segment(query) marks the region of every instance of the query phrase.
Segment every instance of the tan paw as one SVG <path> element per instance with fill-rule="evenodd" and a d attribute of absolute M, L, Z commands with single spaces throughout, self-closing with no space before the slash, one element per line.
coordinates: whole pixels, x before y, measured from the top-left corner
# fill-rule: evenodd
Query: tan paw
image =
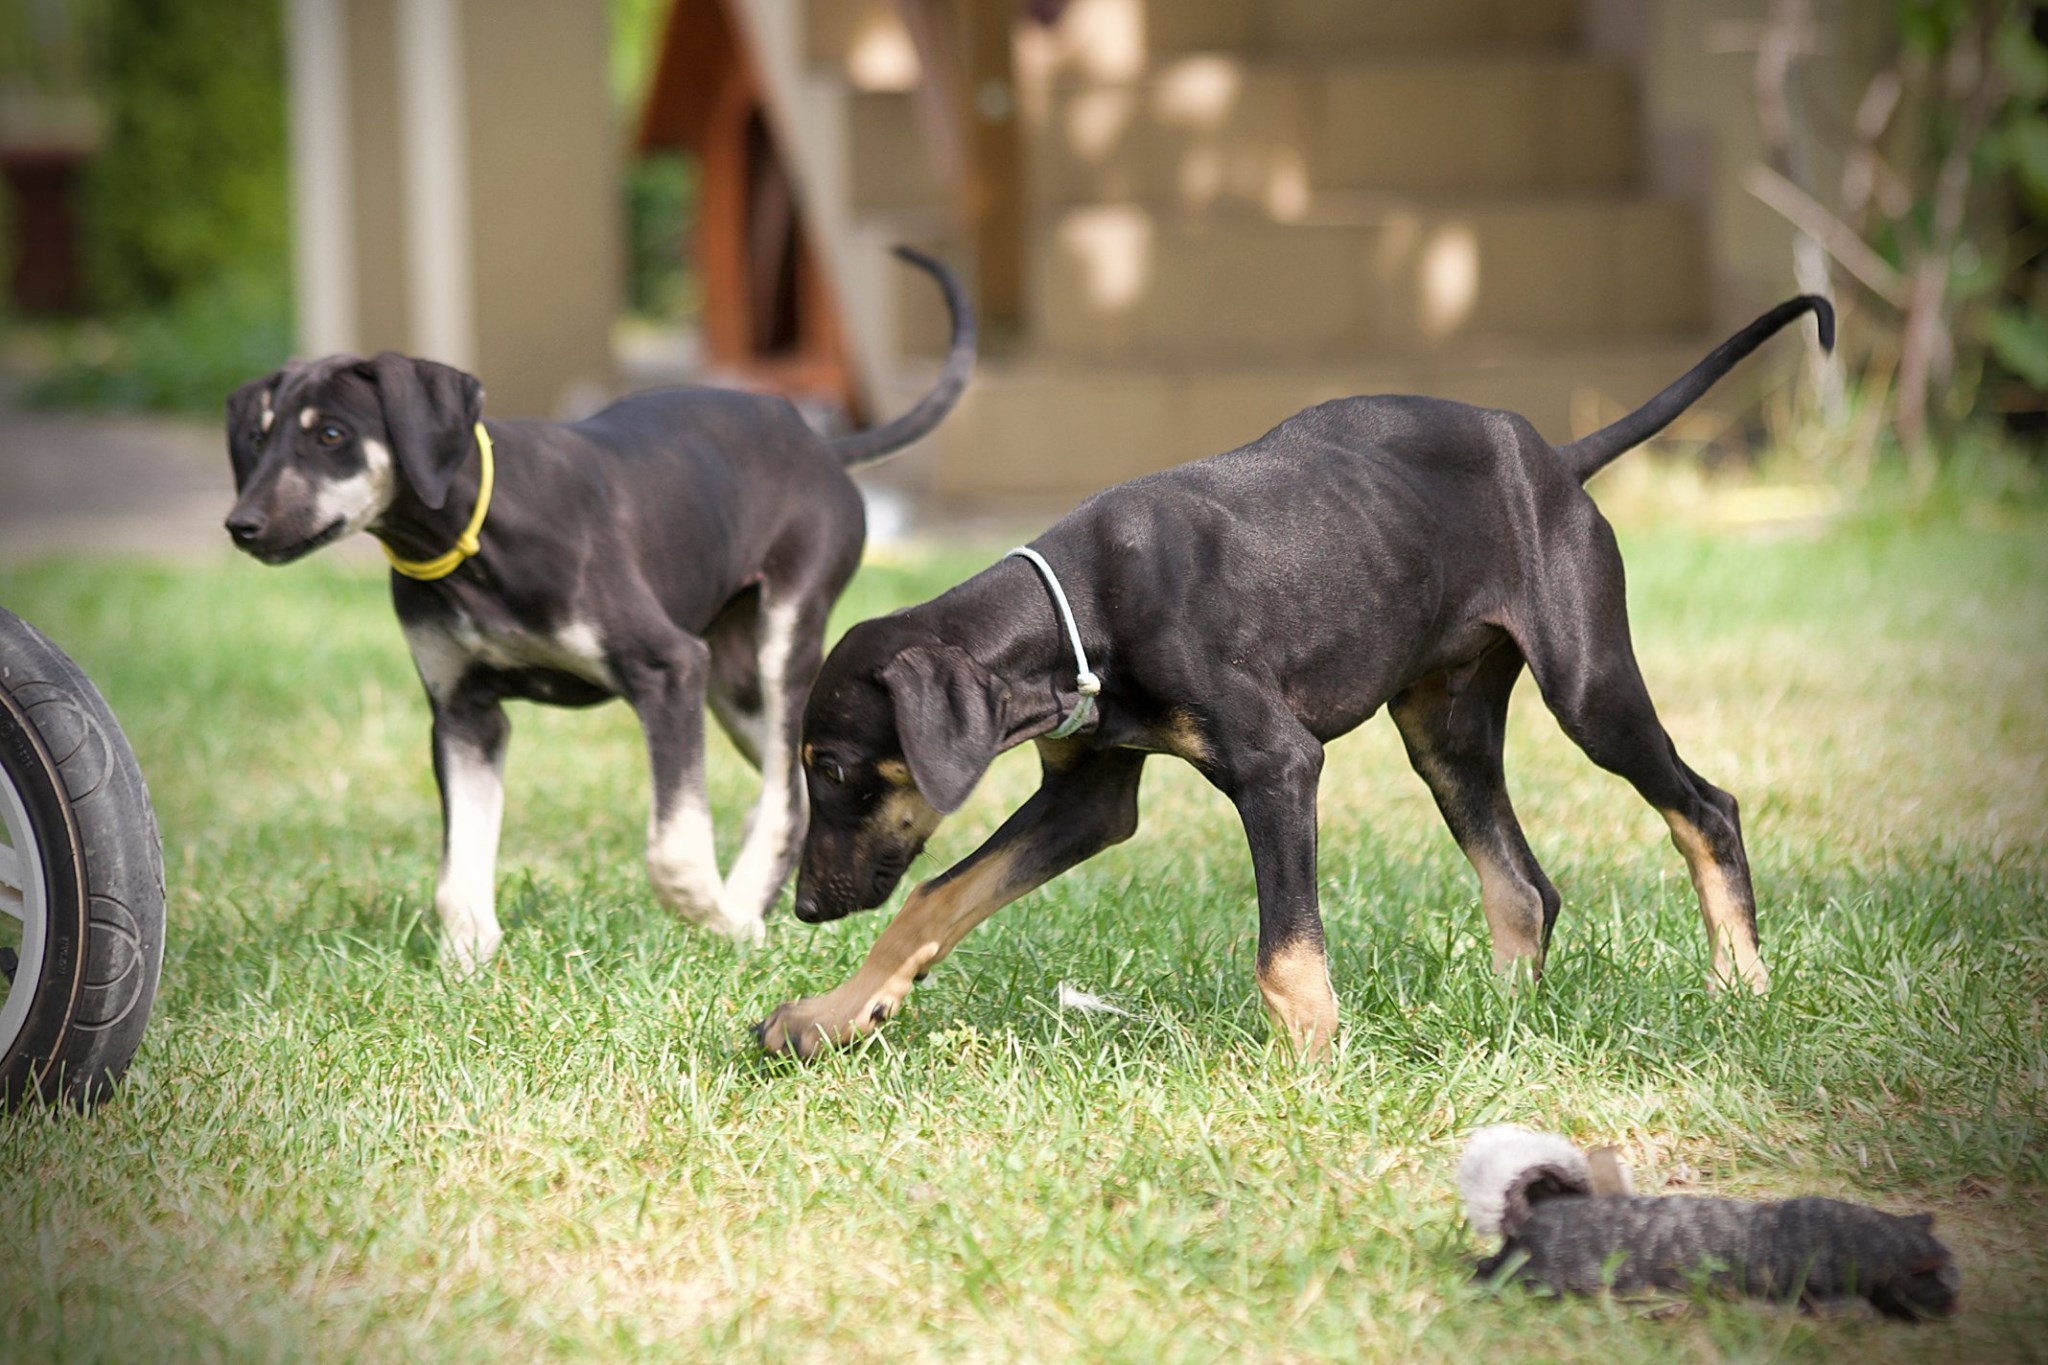
<path fill-rule="evenodd" d="M 774 1010 L 767 1019 L 757 1025 L 754 1032 L 764 1052 L 770 1055 L 791 1055 L 805 1062 L 812 1059 L 827 1046 L 849 1044 L 871 1032 L 894 1011 L 894 1005 L 878 999 L 871 1002 L 862 1010 L 848 1010 L 833 1001 L 838 992 L 785 1003 Z"/>

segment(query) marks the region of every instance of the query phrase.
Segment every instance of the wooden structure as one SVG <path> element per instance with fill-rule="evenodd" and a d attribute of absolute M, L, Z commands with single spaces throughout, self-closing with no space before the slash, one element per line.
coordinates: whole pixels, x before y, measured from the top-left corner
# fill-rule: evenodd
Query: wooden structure
<path fill-rule="evenodd" d="M 701 159 L 696 254 L 703 291 L 702 333 L 709 360 L 722 374 L 762 388 L 834 401 L 858 420 L 859 396 L 848 364 L 837 309 L 764 96 L 764 89 L 727 0 L 677 0 L 670 12 L 638 135 L 639 150 L 674 149 L 692 152 Z"/>

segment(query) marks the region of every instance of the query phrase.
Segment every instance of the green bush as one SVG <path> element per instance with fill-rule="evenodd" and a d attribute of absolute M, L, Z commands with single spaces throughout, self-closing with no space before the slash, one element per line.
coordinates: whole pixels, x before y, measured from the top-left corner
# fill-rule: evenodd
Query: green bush
<path fill-rule="evenodd" d="M 38 406 L 168 410 L 217 415 L 226 394 L 238 384 L 280 366 L 291 352 L 292 335 L 289 304 L 282 290 L 255 282 L 245 275 L 228 275 L 157 310 L 119 315 L 107 322 L 76 325 L 58 335 L 56 363 L 24 393 L 25 401 Z"/>
<path fill-rule="evenodd" d="M 115 314 L 174 307 L 183 310 L 194 295 L 217 293 L 231 275 L 283 299 L 289 296 L 290 212 L 287 172 L 282 7 L 276 0 L 103 0 L 100 16 L 100 70 L 107 115 L 106 141 L 88 170 L 84 210 L 88 281 L 97 307 Z"/>
<path fill-rule="evenodd" d="M 640 156 L 629 166 L 625 189 L 628 235 L 628 308 L 635 316 L 663 320 L 689 316 L 698 306 L 697 278 L 685 259 L 683 243 L 695 220 L 697 189 L 697 160 L 667 151 Z"/>

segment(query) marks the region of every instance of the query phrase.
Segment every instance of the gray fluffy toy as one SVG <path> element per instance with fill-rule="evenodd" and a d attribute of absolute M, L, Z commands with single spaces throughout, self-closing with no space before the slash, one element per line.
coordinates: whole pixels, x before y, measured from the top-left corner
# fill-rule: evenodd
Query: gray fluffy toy
<path fill-rule="evenodd" d="M 1813 1307 L 1863 1298 L 1885 1316 L 1908 1320 L 1947 1316 L 1956 1308 L 1959 1276 L 1947 1248 L 1931 1234 L 1932 1215 L 1896 1216 L 1865 1206 L 1815 1197 L 1764 1204 L 1698 1197 L 1642 1197 L 1629 1194 L 1625 1170 L 1596 1152 L 1594 1163 L 1561 1137 L 1503 1124 L 1474 1134 L 1458 1167 L 1458 1183 L 1475 1231 L 1505 1238 L 1500 1252 L 1478 1264 L 1481 1278 L 1527 1283 L 1561 1293 L 1687 1291 L 1703 1286 Z"/>

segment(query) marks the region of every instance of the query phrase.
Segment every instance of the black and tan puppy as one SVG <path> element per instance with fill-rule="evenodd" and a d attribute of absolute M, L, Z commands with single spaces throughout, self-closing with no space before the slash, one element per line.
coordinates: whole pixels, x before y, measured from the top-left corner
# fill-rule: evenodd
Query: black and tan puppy
<path fill-rule="evenodd" d="M 443 852 L 436 902 L 450 955 L 464 971 L 490 956 L 501 939 L 492 886 L 502 810 L 507 698 L 579 707 L 622 696 L 637 710 L 653 772 L 647 867 L 657 892 L 688 920 L 742 940 L 758 939 L 764 914 L 788 878 L 803 832 L 806 795 L 795 756 L 803 699 L 819 664 L 827 614 L 859 561 L 865 533 L 862 500 L 846 472 L 926 435 L 954 405 L 974 364 L 974 322 L 958 283 L 937 261 L 898 251 L 941 283 L 953 315 L 952 348 L 938 384 L 910 412 L 883 427 L 826 442 L 782 398 L 697 388 L 637 393 L 573 424 L 483 419 L 480 382 L 447 366 L 394 354 L 298 363 L 240 388 L 228 402 L 228 438 L 239 499 L 225 522 L 238 547 L 268 564 L 288 563 L 359 529 L 376 535 L 393 561 L 392 600 L 433 711 L 433 758 L 442 798 Z M 705 700 L 737 746 L 762 772 L 762 790 L 729 876 L 719 878 L 703 778 Z"/>
<path fill-rule="evenodd" d="M 799 919 L 825 921 L 883 902 L 942 817 L 960 806 L 998 751 L 1036 739 L 1043 786 L 971 857 L 914 891 L 852 980 L 827 994 L 782 1005 L 758 1029 L 767 1050 L 803 1053 L 863 1035 L 898 1007 L 911 986 L 988 914 L 1136 830 L 1140 772 L 1151 753 L 1190 762 L 1236 804 L 1249 840 L 1259 899 L 1258 983 L 1277 1026 L 1303 1050 L 1326 1048 L 1338 1027 L 1316 894 L 1317 790 L 1324 745 L 1387 706 L 1458 842 L 1477 870 L 1498 967 L 1539 970 L 1560 900 L 1523 839 L 1502 780 L 1502 739 L 1509 694 L 1526 665 L 1565 730 L 1596 762 L 1628 779 L 1667 821 L 1699 892 L 1718 980 L 1766 988 L 1736 801 L 1685 766 L 1658 720 L 1632 653 L 1616 539 L 1581 484 L 1596 470 L 1663 427 L 1770 334 L 1810 310 L 1831 345 L 1833 314 L 1824 300 L 1802 296 L 1762 316 L 1636 413 L 1576 443 L 1553 450 L 1522 417 L 1423 397 L 1365 397 L 1317 405 L 1243 448 L 1101 492 L 1032 543 L 1051 571 L 1009 557 L 933 601 L 855 626 L 826 659 L 806 709 L 803 758 L 813 808 L 794 901 Z M 1084 687 L 1055 588 L 1056 575 L 1101 690 L 1076 731 Z"/>

